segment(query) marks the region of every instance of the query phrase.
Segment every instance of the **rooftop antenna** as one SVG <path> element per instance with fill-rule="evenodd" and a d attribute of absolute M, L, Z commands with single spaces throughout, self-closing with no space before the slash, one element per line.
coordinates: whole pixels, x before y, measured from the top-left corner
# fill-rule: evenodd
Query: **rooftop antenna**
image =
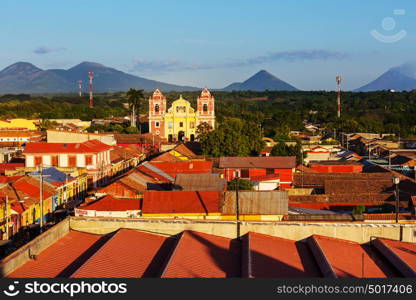
<path fill-rule="evenodd" d="M 79 97 L 82 97 L 82 80 L 80 80 L 78 81 L 79 93 Z"/>
<path fill-rule="evenodd" d="M 90 71 L 88 72 L 89 76 L 89 107 L 92 108 L 93 108 L 94 105 L 93 100 L 93 83 L 92 85 L 93 79 L 93 71 Z"/>
<path fill-rule="evenodd" d="M 337 96 L 337 117 L 340 118 L 341 112 L 341 83 L 342 79 L 340 75 L 336 76 L 337 88 L 338 93 Z"/>

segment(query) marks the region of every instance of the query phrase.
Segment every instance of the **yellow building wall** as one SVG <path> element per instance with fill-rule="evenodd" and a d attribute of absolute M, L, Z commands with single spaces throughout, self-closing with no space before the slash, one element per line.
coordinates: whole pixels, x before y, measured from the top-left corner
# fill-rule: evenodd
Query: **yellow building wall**
<path fill-rule="evenodd" d="M 191 107 L 190 103 L 181 97 L 179 99 L 173 102 L 171 107 L 165 115 L 164 119 L 165 127 L 165 137 L 167 137 L 171 134 L 177 137 L 179 132 L 182 131 L 186 134 L 184 135 L 188 140 L 192 135 L 196 136 L 196 131 L 197 123 L 198 119 L 194 109 Z"/>
<path fill-rule="evenodd" d="M 1 120 L 0 121 L 0 128 L 25 128 L 31 130 L 36 130 L 38 129 L 37 124 L 39 124 L 39 120 L 38 119 L 32 120 L 26 119 L 22 119 L 16 118 L 18 119 L 11 119 L 7 121 Z"/>

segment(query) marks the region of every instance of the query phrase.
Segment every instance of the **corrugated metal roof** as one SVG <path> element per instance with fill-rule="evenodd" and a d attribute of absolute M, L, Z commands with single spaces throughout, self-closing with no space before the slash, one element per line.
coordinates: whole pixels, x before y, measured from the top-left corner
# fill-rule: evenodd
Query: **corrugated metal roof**
<path fill-rule="evenodd" d="M 398 275 L 397 271 L 393 268 L 372 248 L 358 243 L 335 238 L 327 237 L 318 235 L 314 235 L 308 238 L 308 244 L 312 251 L 317 261 L 322 273 L 325 277 L 340 278 L 346 278 L 350 277 L 361 278 L 372 278 L 395 277 Z M 356 263 L 351 263 L 352 260 Z"/>
<path fill-rule="evenodd" d="M 162 274 L 162 278 L 213 278 L 236 277 L 240 277 L 240 251 L 238 242 L 228 238 L 192 231 L 184 231 Z"/>
<path fill-rule="evenodd" d="M 218 213 L 222 194 L 221 192 L 211 191 L 145 191 L 143 197 L 142 214 L 163 214 L 186 213 L 208 214 L 209 213 Z"/>
<path fill-rule="evenodd" d="M 292 156 L 276 157 L 270 156 L 268 157 L 221 157 L 219 163 L 219 167 L 224 169 L 227 168 L 264 168 L 287 169 L 291 169 L 296 167 L 296 156 Z"/>
<path fill-rule="evenodd" d="M 271 278 L 288 277 L 292 278 L 297 277 L 321 277 L 321 274 L 312 254 L 305 243 L 253 232 L 250 232 L 242 238 L 242 260 L 243 272 L 242 277 L 253 278 Z"/>
<path fill-rule="evenodd" d="M 240 214 L 253 215 L 284 215 L 288 213 L 288 191 L 238 191 L 239 205 L 239 210 Z M 224 214 L 232 215 L 236 214 L 236 191 L 225 191 L 225 197 L 221 207 L 221 212 Z"/>
<path fill-rule="evenodd" d="M 193 277 L 202 278 L 225 277 L 313 277 L 317 276 L 334 277 L 396 277 L 401 276 L 414 277 L 416 272 L 416 261 L 414 257 L 416 250 L 416 244 L 378 238 L 367 244 L 361 244 L 341 239 L 314 235 L 307 238 L 307 243 L 289 240 L 273 236 L 250 232 L 241 238 L 242 242 L 237 240 L 193 231 L 184 231 L 180 236 L 167 238 L 151 233 L 142 232 L 131 229 L 121 229 L 116 233 L 103 236 L 80 232 L 70 232 L 58 239 L 40 253 L 34 253 L 32 248 L 27 251 L 37 255 L 36 260 L 29 260 L 12 272 L 4 276 L 15 278 L 24 277 L 38 278 L 61 277 L 104 277 L 108 278 L 127 277 Z"/>
<path fill-rule="evenodd" d="M 324 186 L 325 194 L 337 195 L 346 194 L 374 193 L 381 193 L 392 192 L 393 188 L 393 184 L 391 180 L 380 179 L 378 180 L 325 180 Z"/>
<path fill-rule="evenodd" d="M 117 199 L 110 195 L 108 195 L 103 198 L 88 204 L 79 208 L 83 210 L 108 211 L 117 211 L 136 210 L 140 210 L 140 199 Z"/>
<path fill-rule="evenodd" d="M 92 140 L 81 143 L 35 143 L 33 142 L 26 145 L 23 152 L 28 154 L 39 153 L 96 153 L 107 150 L 111 149 L 111 147 L 97 140 Z"/>
<path fill-rule="evenodd" d="M 89 260 L 78 269 L 71 277 L 76 278 L 134 278 L 149 277 L 153 275 L 157 275 L 160 270 L 163 260 L 159 259 L 159 264 L 152 261 L 156 258 L 158 251 L 163 250 L 163 244 L 167 241 L 167 237 L 129 229 L 121 229 L 102 246 Z M 167 255 L 167 251 L 161 253 Z"/>
<path fill-rule="evenodd" d="M 45 278 L 68 277 L 85 262 L 85 260 L 95 252 L 102 244 L 100 241 L 104 236 L 80 232 L 71 231 L 40 253 L 37 253 L 36 260 L 30 260 L 10 274 L 8 274 L 8 277 L 17 278 Z"/>
<path fill-rule="evenodd" d="M 175 182 L 176 187 L 182 190 L 189 191 L 225 191 L 227 184 L 226 179 L 220 178 L 219 174 L 177 174 Z"/>

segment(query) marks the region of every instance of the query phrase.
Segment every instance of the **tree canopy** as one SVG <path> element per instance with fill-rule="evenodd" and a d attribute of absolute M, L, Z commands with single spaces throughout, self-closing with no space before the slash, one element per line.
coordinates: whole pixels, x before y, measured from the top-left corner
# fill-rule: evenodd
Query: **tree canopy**
<path fill-rule="evenodd" d="M 203 154 L 214 157 L 227 156 L 245 156 L 258 155 L 264 145 L 262 132 L 257 123 L 250 121 L 246 121 L 236 118 L 225 119 L 215 130 L 200 136 L 200 141 L 203 153 Z"/>

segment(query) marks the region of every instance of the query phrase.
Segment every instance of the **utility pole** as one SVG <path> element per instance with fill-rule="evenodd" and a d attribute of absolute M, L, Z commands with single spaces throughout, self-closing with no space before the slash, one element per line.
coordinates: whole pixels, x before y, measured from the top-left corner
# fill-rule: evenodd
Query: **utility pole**
<path fill-rule="evenodd" d="M 393 179 L 393 183 L 395 186 L 395 219 L 396 223 L 398 223 L 399 217 L 399 189 L 400 177 L 396 176 L 394 176 Z"/>
<path fill-rule="evenodd" d="M 40 215 L 40 231 L 42 234 L 43 228 L 43 215 L 44 217 L 43 210 L 43 177 L 48 177 L 51 175 L 44 175 L 43 172 L 43 166 L 42 164 L 38 166 L 39 168 L 39 175 L 35 175 L 33 176 L 39 177 L 40 184 L 39 188 L 40 194 L 39 192 L 39 197 Z"/>
<path fill-rule="evenodd" d="M 82 97 L 82 80 L 80 80 L 78 81 L 79 93 L 79 97 Z"/>
<path fill-rule="evenodd" d="M 240 240 L 240 233 L 239 210 L 239 177 L 236 177 L 236 213 L 237 231 L 237 240 Z"/>
<path fill-rule="evenodd" d="M 93 71 L 90 71 L 88 72 L 89 76 L 89 107 L 92 108 L 93 108 L 94 105 L 93 100 Z"/>
<path fill-rule="evenodd" d="M 341 80 L 342 80 L 341 76 L 336 76 L 337 88 L 337 117 L 340 118 L 341 112 L 341 102 L 340 104 L 341 98 Z"/>
<path fill-rule="evenodd" d="M 9 227 L 8 223 L 9 225 L 8 219 L 9 221 L 8 208 L 8 196 L 7 194 L 5 198 L 6 206 L 5 217 L 6 217 L 5 221 L 6 229 L 6 240 L 9 240 Z"/>
<path fill-rule="evenodd" d="M 40 232 L 44 231 L 43 230 L 43 167 L 44 166 L 40 165 Z"/>

